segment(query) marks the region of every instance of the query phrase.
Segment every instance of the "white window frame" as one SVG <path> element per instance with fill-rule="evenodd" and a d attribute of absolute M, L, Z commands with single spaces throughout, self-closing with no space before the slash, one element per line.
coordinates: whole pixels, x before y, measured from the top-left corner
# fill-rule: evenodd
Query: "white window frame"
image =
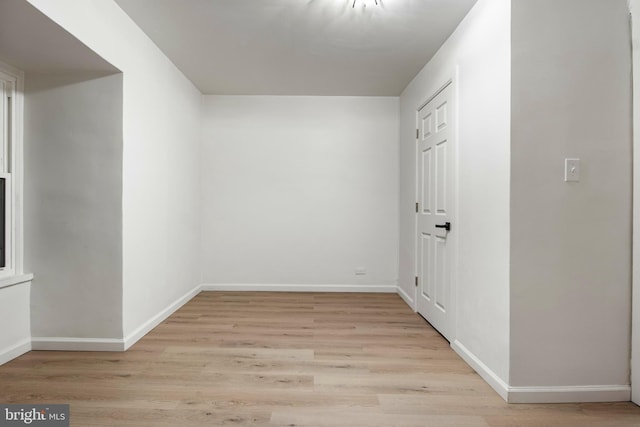
<path fill-rule="evenodd" d="M 23 239 L 22 216 L 23 208 L 22 204 L 23 184 L 23 116 L 24 94 L 24 73 L 7 64 L 0 62 L 0 79 L 5 85 L 5 90 L 1 92 L 3 106 L 2 111 L 2 121 L 0 141 L 0 146 L 2 161 L 0 161 L 0 177 L 6 178 L 5 205 L 6 209 L 5 213 L 6 223 L 5 235 L 6 243 L 5 267 L 0 269 L 0 286 L 13 284 L 12 278 L 19 279 L 23 274 Z M 7 103 L 10 102 L 11 115 L 8 114 Z"/>

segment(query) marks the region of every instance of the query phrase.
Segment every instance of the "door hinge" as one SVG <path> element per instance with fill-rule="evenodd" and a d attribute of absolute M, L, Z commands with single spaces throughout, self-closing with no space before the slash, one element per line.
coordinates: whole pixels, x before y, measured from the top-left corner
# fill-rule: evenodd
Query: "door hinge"
<path fill-rule="evenodd" d="M 419 211 L 419 202 L 416 202 L 415 205 L 415 212 L 418 213 Z"/>
<path fill-rule="evenodd" d="M 416 139 L 419 139 L 419 129 L 416 129 Z"/>
<path fill-rule="evenodd" d="M 417 275 L 415 278 L 415 286 L 418 287 L 418 285 L 419 279 Z"/>

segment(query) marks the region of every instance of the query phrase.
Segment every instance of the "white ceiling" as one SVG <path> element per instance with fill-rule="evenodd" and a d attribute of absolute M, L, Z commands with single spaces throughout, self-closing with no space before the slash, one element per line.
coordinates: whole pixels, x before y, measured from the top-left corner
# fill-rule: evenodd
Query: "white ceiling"
<path fill-rule="evenodd" d="M 0 60 L 9 64 L 27 73 L 50 72 L 98 71 L 112 73 L 118 70 L 26 1 L 0 0 Z"/>
<path fill-rule="evenodd" d="M 380 6 L 375 6 L 374 0 L 356 0 L 356 7 L 352 8 L 353 0 L 115 0 L 124 10 L 204 94 L 343 95 L 397 96 L 433 55 L 477 0 L 377 0 Z"/>

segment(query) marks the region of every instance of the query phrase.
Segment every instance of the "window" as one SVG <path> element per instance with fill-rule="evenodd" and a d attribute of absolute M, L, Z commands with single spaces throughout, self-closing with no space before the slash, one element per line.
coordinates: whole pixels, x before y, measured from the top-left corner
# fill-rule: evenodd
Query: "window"
<path fill-rule="evenodd" d="M 18 138 L 17 103 L 17 91 L 19 75 L 7 70 L 0 63 L 0 93 L 2 102 L 0 108 L 0 279 L 15 275 L 19 270 L 16 263 L 16 224 L 15 220 L 16 210 L 16 194 L 14 174 L 16 167 L 16 152 Z"/>

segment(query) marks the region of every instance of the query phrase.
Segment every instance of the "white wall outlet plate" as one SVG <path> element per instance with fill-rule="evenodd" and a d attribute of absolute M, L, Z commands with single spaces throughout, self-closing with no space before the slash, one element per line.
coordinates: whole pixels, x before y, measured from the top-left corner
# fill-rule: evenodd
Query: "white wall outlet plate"
<path fill-rule="evenodd" d="M 579 182 L 580 178 L 580 159 L 572 158 L 565 158 L 565 182 Z"/>

